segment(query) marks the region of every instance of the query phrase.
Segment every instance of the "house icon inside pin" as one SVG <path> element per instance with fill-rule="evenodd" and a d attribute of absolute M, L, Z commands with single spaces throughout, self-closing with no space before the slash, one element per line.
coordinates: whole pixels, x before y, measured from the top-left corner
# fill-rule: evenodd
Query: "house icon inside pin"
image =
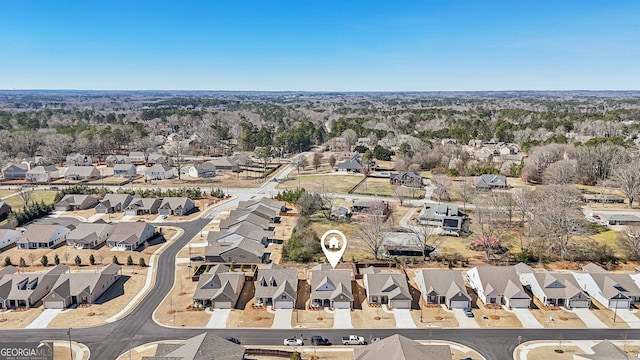
<path fill-rule="evenodd" d="M 341 247 L 340 242 L 335 236 L 331 238 L 330 237 L 328 244 L 329 242 L 329 249 L 335 250 L 339 250 Z"/>

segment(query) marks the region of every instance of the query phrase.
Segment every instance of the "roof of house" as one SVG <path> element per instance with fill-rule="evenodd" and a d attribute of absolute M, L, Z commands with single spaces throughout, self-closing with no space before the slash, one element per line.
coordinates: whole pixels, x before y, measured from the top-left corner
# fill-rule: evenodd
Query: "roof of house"
<path fill-rule="evenodd" d="M 22 170 L 27 171 L 28 169 L 28 165 L 26 164 L 21 164 L 23 163 L 17 164 L 13 163 L 9 163 L 4 167 L 3 167 L 1 171 L 3 171 L 3 172 L 10 168 L 15 167 L 13 168 L 18 168 Z"/>
<path fill-rule="evenodd" d="M 604 340 L 590 348 L 593 350 L 594 354 L 582 354 L 576 355 L 580 358 L 595 360 L 629 360 L 633 358 L 621 349 L 608 340 Z"/>
<path fill-rule="evenodd" d="M 358 170 L 362 168 L 362 166 L 360 162 L 357 158 L 353 158 L 351 159 L 338 162 L 337 166 L 339 169 L 352 170 Z"/>
<path fill-rule="evenodd" d="M 271 263 L 258 271 L 257 281 L 254 296 L 257 298 L 275 298 L 284 293 L 295 299 L 297 295 L 298 275 L 297 269 L 285 269 L 276 264 Z M 266 286 L 262 286 L 263 281 L 266 282 Z"/>
<path fill-rule="evenodd" d="M 227 219 L 221 220 L 219 225 L 220 229 L 225 229 L 237 224 L 244 222 L 246 222 L 257 226 L 261 229 L 265 230 L 269 229 L 270 220 L 264 218 L 256 214 L 249 212 L 241 212 L 232 211 Z"/>
<path fill-rule="evenodd" d="M 148 168 L 145 172 L 147 173 L 160 172 L 166 172 L 172 169 L 171 167 L 165 164 L 161 163 L 157 163 L 152 166 Z"/>
<path fill-rule="evenodd" d="M 586 294 L 582 291 L 573 275 L 569 273 L 547 272 L 537 272 L 533 275 L 547 298 L 557 299 L 560 298 L 570 299 L 579 294 Z"/>
<path fill-rule="evenodd" d="M 94 293 L 95 288 L 101 278 L 116 275 L 120 270 L 122 266 L 112 263 L 105 266 L 98 272 L 78 272 L 61 274 L 57 281 L 53 286 L 50 294 L 44 297 L 44 301 L 47 301 L 51 297 L 51 293 L 54 293 L 63 298 L 68 298 L 71 296 L 77 296 L 83 292 Z"/>
<path fill-rule="evenodd" d="M 230 157 L 218 157 L 208 161 L 211 163 L 215 166 L 218 167 L 234 167 L 238 165 L 236 160 Z"/>
<path fill-rule="evenodd" d="M 17 242 L 22 244 L 29 243 L 48 243 L 51 239 L 54 233 L 59 231 L 62 233 L 67 234 L 71 231 L 69 229 L 61 225 L 49 224 L 32 224 L 27 227 L 22 236 Z"/>
<path fill-rule="evenodd" d="M 483 174 L 476 179 L 475 184 L 476 186 L 485 187 L 507 187 L 507 179 L 505 176 L 501 175 L 487 174 Z"/>
<path fill-rule="evenodd" d="M 113 169 L 115 171 L 129 171 L 133 168 L 135 168 L 135 165 L 129 163 L 125 163 L 123 164 L 114 164 Z"/>
<path fill-rule="evenodd" d="M 161 204 L 161 200 L 157 198 L 133 198 L 127 207 L 127 209 L 150 209 Z"/>
<path fill-rule="evenodd" d="M 70 194 L 65 196 L 55 205 L 85 206 L 85 205 L 97 202 L 98 200 L 97 196 L 92 195 Z"/>
<path fill-rule="evenodd" d="M 471 299 L 466 290 L 466 287 L 461 272 L 457 270 L 425 269 L 416 273 L 416 281 L 423 281 L 426 294 L 424 295 L 434 292 L 441 296 L 445 296 L 448 298 L 461 294 L 465 296 L 466 298 Z"/>
<path fill-rule="evenodd" d="M 209 271 L 201 275 L 193 295 L 193 299 L 204 299 L 218 301 L 230 301 L 236 298 L 241 291 L 245 276 L 243 272 L 235 272 L 229 271 L 229 267 L 221 264 L 210 267 Z"/>
<path fill-rule="evenodd" d="M 463 217 L 464 215 L 459 209 L 458 205 L 444 204 L 426 204 L 419 216 L 421 218 L 433 218 L 456 217 Z"/>
<path fill-rule="evenodd" d="M 582 271 L 584 272 L 593 273 L 607 273 L 609 272 L 598 265 L 594 263 L 590 263 L 582 267 Z"/>
<path fill-rule="evenodd" d="M 100 234 L 107 232 L 111 232 L 114 227 L 112 224 L 106 223 L 90 223 L 84 222 L 77 225 L 67 236 L 67 241 L 75 243 L 91 243 L 98 239 Z"/>
<path fill-rule="evenodd" d="M 326 264 L 318 264 L 312 268 L 311 283 L 311 299 L 325 299 L 329 298 L 333 300 L 344 301 L 353 301 L 354 299 L 352 292 L 351 281 L 351 273 L 349 270 L 333 269 Z M 330 295 L 326 296 L 328 292 Z"/>
<path fill-rule="evenodd" d="M 205 256 L 221 256 L 230 251 L 238 248 L 243 250 L 261 259 L 265 248 L 260 242 L 245 238 L 244 238 L 230 242 L 214 242 L 209 245 L 205 248 Z"/>
<path fill-rule="evenodd" d="M 389 300 L 411 300 L 411 296 L 406 278 L 404 274 L 391 272 L 376 272 L 374 273 L 369 273 L 365 274 L 368 295 L 379 296 L 383 295 L 387 296 Z"/>
<path fill-rule="evenodd" d="M 215 171 L 216 169 L 216 167 L 214 163 L 210 162 L 201 162 L 203 163 L 198 163 L 193 166 L 199 171 Z"/>
<path fill-rule="evenodd" d="M 531 298 L 523 290 L 518 274 L 513 266 L 478 266 L 476 268 L 485 294 L 490 294 L 493 290 L 507 298 Z"/>
<path fill-rule="evenodd" d="M 143 234 L 148 227 L 154 227 L 146 222 L 119 222 L 114 225 L 114 228 L 112 234 L 109 238 L 108 241 L 119 243 L 134 244 L 141 239 Z"/>
<path fill-rule="evenodd" d="M 244 359 L 245 349 L 243 346 L 233 343 L 221 337 L 206 332 L 186 340 L 181 345 L 175 344 L 167 344 L 168 346 L 160 346 L 165 344 L 159 344 L 154 357 L 144 356 L 141 360 L 240 360 Z"/>
<path fill-rule="evenodd" d="M 59 276 L 69 271 L 69 267 L 65 265 L 61 264 L 55 266 L 46 272 L 44 273 L 15 273 L 5 274 L 0 280 L 0 299 L 26 299 L 33 293 L 36 288 L 44 283 L 47 283 L 53 285 Z M 26 288 L 20 288 L 16 285 L 25 282 L 30 284 L 35 283 L 36 285 L 34 289 Z"/>
<path fill-rule="evenodd" d="M 418 359 L 441 360 L 452 360 L 451 350 L 449 345 L 424 345 L 398 334 L 396 334 L 361 348 L 354 348 L 354 360 L 376 360 L 380 359 L 391 360 L 411 360 Z"/>
<path fill-rule="evenodd" d="M 106 194 L 100 203 L 102 205 L 106 207 L 114 207 L 119 204 L 124 208 L 133 200 L 132 196 L 128 194 Z"/>
<path fill-rule="evenodd" d="M 36 166 L 31 169 L 32 170 L 27 171 L 28 174 L 49 174 L 47 173 L 58 171 L 58 168 L 52 165 L 48 165 L 46 166 Z"/>
<path fill-rule="evenodd" d="M 393 179 L 400 179 L 411 178 L 417 180 L 422 180 L 422 176 L 412 171 L 404 171 L 406 172 L 394 173 L 390 174 L 390 178 Z"/>
<path fill-rule="evenodd" d="M 598 287 L 605 298 L 610 299 L 618 297 L 619 295 L 623 295 L 627 297 L 633 296 L 634 297 L 640 297 L 640 289 L 636 283 L 630 275 L 631 274 L 611 273 L 590 273 L 591 277 Z"/>
<path fill-rule="evenodd" d="M 65 176 L 73 176 L 86 177 L 95 176 L 100 174 L 99 170 L 94 166 L 69 166 L 65 172 Z"/>
<path fill-rule="evenodd" d="M 184 209 L 187 208 L 192 208 L 194 205 L 193 200 L 187 197 L 165 197 L 160 205 L 160 208 L 168 208 L 174 210 L 180 208 Z"/>

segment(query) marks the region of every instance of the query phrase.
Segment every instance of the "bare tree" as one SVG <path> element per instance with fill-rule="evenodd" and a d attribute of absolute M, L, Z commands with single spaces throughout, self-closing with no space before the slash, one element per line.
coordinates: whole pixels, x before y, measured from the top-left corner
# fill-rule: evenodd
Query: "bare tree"
<path fill-rule="evenodd" d="M 522 225 L 530 219 L 532 215 L 533 207 L 533 203 L 530 192 L 518 188 L 511 191 L 515 209 L 520 215 L 521 225 Z"/>
<path fill-rule="evenodd" d="M 524 179 L 532 183 L 541 183 L 543 180 L 543 176 L 544 172 L 549 166 L 557 161 L 561 160 L 566 152 L 567 147 L 565 145 L 555 144 L 552 144 L 534 148 L 531 152 L 526 160 L 522 173 Z"/>
<path fill-rule="evenodd" d="M 619 248 L 623 251 L 627 259 L 632 261 L 636 261 L 640 259 L 640 226 L 628 226 L 623 230 L 618 233 L 618 244 Z"/>
<path fill-rule="evenodd" d="M 172 147 L 170 153 L 173 162 L 177 169 L 178 177 L 179 181 L 181 177 L 181 170 L 183 166 L 184 166 L 186 162 L 185 158 L 187 150 L 187 146 L 184 141 L 177 141 Z"/>
<path fill-rule="evenodd" d="M 356 229 L 356 237 L 361 240 L 365 247 L 374 257 L 374 259 L 378 260 L 381 254 L 380 252 L 385 238 L 385 234 L 390 230 L 391 226 L 389 226 L 386 216 L 376 215 L 368 215 L 364 221 L 360 223 Z"/>
<path fill-rule="evenodd" d="M 65 251 L 63 254 L 63 258 L 64 258 L 66 264 L 68 264 L 70 255 L 69 253 Z"/>
<path fill-rule="evenodd" d="M 436 198 L 439 203 L 442 201 L 450 201 L 449 189 L 451 185 L 450 179 L 445 175 L 438 175 L 434 175 L 431 179 L 432 184 L 435 188 L 433 191 L 432 195 Z"/>
<path fill-rule="evenodd" d="M 596 146 L 583 146 L 579 148 L 577 152 L 578 174 L 578 178 L 581 183 L 588 185 L 594 185 L 608 179 L 619 165 L 629 163 L 629 152 L 623 147 L 616 145 L 604 144 L 600 144 Z"/>
<path fill-rule="evenodd" d="M 561 160 L 551 164 L 547 167 L 543 174 L 543 179 L 544 183 L 549 184 L 570 184 L 574 183 L 577 177 L 577 160 L 571 160 L 567 159 L 565 160 Z"/>
<path fill-rule="evenodd" d="M 356 143 L 357 139 L 357 134 L 354 130 L 350 129 L 347 129 L 342 132 L 341 136 L 345 141 L 346 147 L 347 145 L 347 150 L 350 151 L 353 145 Z"/>
<path fill-rule="evenodd" d="M 335 204 L 337 199 L 336 199 L 334 195 L 330 193 L 322 193 L 321 196 L 322 207 L 321 212 L 326 219 L 329 220 L 331 219 L 331 213 Z"/>
<path fill-rule="evenodd" d="M 475 187 L 470 184 L 465 180 L 464 180 L 460 186 L 458 194 L 460 198 L 463 202 L 463 211 L 466 211 L 466 205 L 474 199 L 476 195 L 476 191 Z"/>
<path fill-rule="evenodd" d="M 500 226 L 500 213 L 499 205 L 497 202 L 497 197 L 492 194 L 494 193 L 489 193 L 484 196 L 475 198 L 475 217 L 474 222 L 476 226 L 479 239 L 493 239 L 497 237 L 496 234 Z M 481 241 L 474 244 L 478 247 L 479 245 L 485 253 L 486 260 L 490 261 L 493 255 L 495 249 L 492 245 L 493 241 Z"/>
<path fill-rule="evenodd" d="M 317 171 L 319 166 L 321 165 L 322 157 L 323 157 L 322 153 L 318 152 L 314 152 L 312 158 L 312 163 L 314 167 L 315 171 Z"/>
<path fill-rule="evenodd" d="M 440 244 L 441 238 L 438 233 L 438 229 L 434 227 L 424 224 L 418 224 L 410 228 L 416 245 L 419 246 L 422 251 L 424 260 L 427 256 L 431 251 L 432 251 Z"/>
<path fill-rule="evenodd" d="M 33 266 L 33 263 L 35 259 L 35 254 L 32 252 L 31 251 L 28 255 L 28 259 L 30 260 L 31 266 Z"/>
<path fill-rule="evenodd" d="M 402 206 L 403 206 L 404 201 L 408 196 L 408 192 L 406 188 L 401 185 L 397 185 L 393 187 L 394 198 L 395 197 L 399 202 L 401 207 Z"/>
<path fill-rule="evenodd" d="M 629 207 L 631 207 L 635 199 L 640 193 L 640 162 L 636 161 L 628 165 L 617 167 L 613 172 L 612 178 L 608 181 L 612 186 L 617 188 L 625 194 L 629 200 Z"/>
<path fill-rule="evenodd" d="M 29 205 L 32 195 L 32 189 L 22 189 L 18 194 L 18 195 L 22 201 L 25 208 Z"/>
<path fill-rule="evenodd" d="M 336 164 L 337 160 L 334 154 L 331 154 L 329 157 L 328 161 L 331 168 L 333 169 Z"/>
<path fill-rule="evenodd" d="M 308 164 L 308 160 L 306 156 L 302 154 L 300 154 L 292 159 L 291 162 L 296 168 L 297 172 L 300 172 L 301 167 L 303 170 Z"/>

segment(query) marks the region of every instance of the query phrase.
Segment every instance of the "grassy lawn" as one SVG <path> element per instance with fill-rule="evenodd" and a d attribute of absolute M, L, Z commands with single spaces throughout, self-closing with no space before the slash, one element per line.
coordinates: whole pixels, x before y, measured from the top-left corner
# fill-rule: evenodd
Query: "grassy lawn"
<path fill-rule="evenodd" d="M 295 178 L 288 179 L 277 185 L 276 189 L 280 190 L 289 189 L 294 189 L 300 187 L 310 192 L 319 192 L 326 191 L 336 193 L 348 193 L 356 184 L 362 180 L 362 176 L 354 175 L 301 175 Z"/>
<path fill-rule="evenodd" d="M 378 196 L 396 197 L 394 191 L 397 186 L 390 184 L 389 179 L 377 178 L 369 178 L 359 186 L 353 193 L 356 194 Z M 403 188 L 405 198 L 410 199 L 417 199 L 425 194 L 423 189 L 403 187 Z"/>
<path fill-rule="evenodd" d="M 0 198 L 13 194 L 17 192 L 14 190 L 0 190 Z"/>
<path fill-rule="evenodd" d="M 617 238 L 618 232 L 612 230 L 609 230 L 596 234 L 592 236 L 594 240 L 598 241 L 599 243 L 609 245 L 607 246 L 617 247 L 617 242 L 618 242 Z"/>
<path fill-rule="evenodd" d="M 44 201 L 45 204 L 52 204 L 56 195 L 56 191 L 40 190 L 35 190 L 31 192 L 30 202 L 37 202 Z M 11 206 L 14 212 L 20 210 L 24 209 L 24 204 L 22 199 L 19 195 L 11 197 L 4 201 Z"/>

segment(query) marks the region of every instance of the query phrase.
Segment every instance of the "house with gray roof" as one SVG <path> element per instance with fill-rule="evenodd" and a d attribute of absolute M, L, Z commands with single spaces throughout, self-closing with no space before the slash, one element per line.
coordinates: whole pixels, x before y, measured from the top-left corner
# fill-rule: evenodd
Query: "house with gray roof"
<path fill-rule="evenodd" d="M 18 164 L 10 163 L 1 169 L 4 180 L 24 180 L 29 169 L 28 165 L 22 164 Z"/>
<path fill-rule="evenodd" d="M 145 164 L 147 159 L 146 154 L 142 151 L 131 151 L 129 154 L 129 159 L 132 164 L 141 165 Z"/>
<path fill-rule="evenodd" d="M 459 236 L 460 232 L 464 230 L 466 226 L 465 223 L 466 215 L 460 211 L 458 205 L 446 204 L 433 204 L 427 203 L 418 215 L 418 222 L 423 225 L 427 225 L 441 228 L 444 235 L 448 235 Z"/>
<path fill-rule="evenodd" d="M 242 214 L 246 214 L 250 213 L 257 216 L 261 217 L 266 220 L 267 220 L 271 223 L 280 223 L 281 217 L 278 212 L 269 207 L 259 204 L 255 205 L 255 206 L 247 208 L 238 208 L 231 211 L 229 217 L 237 216 L 241 216 Z"/>
<path fill-rule="evenodd" d="M 345 173 L 359 172 L 362 171 L 363 167 L 361 163 L 361 159 L 359 154 L 357 154 L 346 160 L 340 161 L 337 163 L 338 172 Z"/>
<path fill-rule="evenodd" d="M 351 270 L 333 269 L 327 264 L 318 264 L 312 268 L 311 277 L 311 306 L 315 308 L 320 307 L 330 307 L 336 309 L 352 309 L 354 298 L 352 291 L 351 280 Z"/>
<path fill-rule="evenodd" d="M 61 275 L 69 271 L 69 267 L 61 264 L 52 268 L 46 272 L 36 273 L 14 273 L 4 274 L 0 280 L 0 308 L 4 309 L 27 308 L 37 306 L 42 298 L 46 296 Z"/>
<path fill-rule="evenodd" d="M 157 214 L 159 208 L 162 201 L 157 198 L 133 198 L 129 204 L 129 205 L 125 207 L 125 215 L 132 216 L 142 215 L 147 214 Z"/>
<path fill-rule="evenodd" d="M 84 222 L 77 225 L 67 236 L 66 240 L 68 245 L 78 249 L 93 249 L 104 243 L 112 234 L 114 227 L 111 223 L 99 222 L 92 223 Z"/>
<path fill-rule="evenodd" d="M 266 263 L 269 261 L 270 253 L 265 251 L 265 246 L 262 244 L 253 240 L 245 238 L 240 239 L 228 242 L 213 242 L 208 244 L 205 248 L 205 260 L 210 262 L 248 264 L 255 264 Z"/>
<path fill-rule="evenodd" d="M 366 291 L 367 299 L 370 304 L 384 304 L 393 309 L 411 309 L 412 298 L 407 281 L 406 276 L 400 272 L 381 271 L 375 267 L 371 266 L 365 269 L 363 279 Z"/>
<path fill-rule="evenodd" d="M 475 182 L 475 186 L 477 190 L 483 190 L 504 189 L 508 188 L 508 184 L 506 176 L 501 175 L 487 174 L 483 174 L 477 178 Z"/>
<path fill-rule="evenodd" d="M 64 178 L 68 180 L 72 180 L 76 181 L 96 179 L 100 177 L 101 175 L 100 171 L 94 166 L 71 166 L 66 169 L 64 174 Z"/>
<path fill-rule="evenodd" d="M 137 176 L 137 169 L 135 165 L 131 164 L 115 164 L 113 167 L 113 173 L 114 177 L 125 178 L 129 179 L 134 178 Z"/>
<path fill-rule="evenodd" d="M 635 358 L 629 355 L 622 349 L 621 349 L 610 341 L 608 340 L 604 340 L 591 347 L 592 354 L 574 354 L 572 359 L 579 360 L 631 360 Z"/>
<path fill-rule="evenodd" d="M 60 177 L 59 169 L 55 166 L 51 165 L 47 165 L 43 166 L 36 166 L 27 171 L 25 175 L 26 180 L 30 182 L 41 183 L 47 183 Z"/>
<path fill-rule="evenodd" d="M 255 303 L 273 307 L 275 309 L 293 309 L 296 303 L 298 284 L 298 273 L 297 269 L 286 269 L 276 264 L 271 263 L 258 270 L 257 280 L 255 288 Z"/>
<path fill-rule="evenodd" d="M 225 156 L 223 157 L 216 157 L 209 161 L 212 163 L 217 171 L 225 172 L 232 171 L 239 171 L 239 165 L 237 160 L 232 157 Z"/>
<path fill-rule="evenodd" d="M 155 152 L 148 154 L 146 162 L 147 167 L 148 166 L 152 166 L 156 164 L 167 164 L 168 162 L 168 157 L 165 155 L 161 153 Z"/>
<path fill-rule="evenodd" d="M 286 208 L 286 202 L 271 199 L 264 197 L 261 198 L 253 199 L 242 201 L 240 201 L 238 205 L 238 209 L 253 209 L 256 207 L 261 206 L 272 209 L 276 215 L 281 215 L 281 213 L 285 213 L 291 209 Z"/>
<path fill-rule="evenodd" d="M 631 274 L 615 273 L 611 273 L 595 265 L 587 269 L 585 266 L 586 271 L 572 273 L 580 288 L 592 297 L 599 303 L 610 309 L 627 309 L 636 303 L 640 301 L 640 288 L 634 279 Z"/>
<path fill-rule="evenodd" d="M 206 332 L 178 343 L 173 342 L 167 343 L 159 342 L 153 356 L 143 356 L 140 360 L 245 360 L 245 347 L 231 342 L 223 338 L 211 333 Z"/>
<path fill-rule="evenodd" d="M 192 165 L 187 169 L 187 173 L 190 177 L 197 178 L 211 178 L 216 176 L 216 169 L 215 165 L 211 162 L 205 162 Z"/>
<path fill-rule="evenodd" d="M 173 178 L 175 175 L 173 168 L 163 163 L 159 163 L 151 166 L 145 171 L 145 176 L 146 180 L 161 180 Z"/>
<path fill-rule="evenodd" d="M 35 223 L 28 226 L 17 243 L 17 247 L 21 249 L 42 249 L 46 248 L 49 249 L 54 248 L 65 242 L 67 236 L 70 232 L 70 229 L 64 226 L 55 224 L 41 224 Z"/>
<path fill-rule="evenodd" d="M 531 299 L 526 293 L 523 288 L 516 270 L 513 266 L 478 266 L 469 270 L 466 275 L 467 280 L 471 287 L 485 304 L 490 304 L 505 305 L 511 308 L 529 308 Z"/>
<path fill-rule="evenodd" d="M 381 359 L 394 360 L 412 360 L 416 359 L 435 360 L 452 360 L 452 355 L 450 345 L 426 345 L 397 334 L 395 334 L 363 347 L 358 347 L 354 348 L 354 360 L 377 360 Z"/>
<path fill-rule="evenodd" d="M 423 299 L 428 304 L 444 304 L 450 309 L 455 309 L 471 308 L 471 296 L 467 293 L 465 284 L 461 272 L 457 270 L 431 269 L 426 269 L 416 272 L 414 278 Z"/>
<path fill-rule="evenodd" d="M 83 272 L 65 273 L 60 275 L 48 294 L 43 299 L 43 304 L 45 309 L 63 309 L 82 304 L 92 304 L 118 280 L 121 266 L 113 263 L 105 266 L 98 272 Z"/>
<path fill-rule="evenodd" d="M 410 187 L 418 188 L 422 188 L 424 185 L 422 176 L 412 171 L 405 172 L 395 173 L 390 174 L 390 184 L 395 185 L 400 185 Z"/>
<path fill-rule="evenodd" d="M 542 271 L 536 272 L 526 265 L 520 263 L 521 267 L 515 267 L 518 273 L 522 284 L 531 291 L 531 292 L 544 306 L 561 306 L 569 309 L 574 308 L 589 308 L 591 304 L 590 297 L 580 287 L 574 276 L 570 273 Z"/>
<path fill-rule="evenodd" d="M 67 154 L 65 164 L 70 167 L 77 166 L 91 166 L 92 164 L 92 160 L 90 156 L 83 154 L 77 153 Z"/>
<path fill-rule="evenodd" d="M 157 212 L 161 215 L 187 215 L 195 209 L 195 204 L 190 198 L 186 197 L 167 197 L 162 200 Z"/>
<path fill-rule="evenodd" d="M 248 213 L 238 212 L 232 211 L 227 219 L 221 219 L 219 227 L 222 230 L 232 227 L 241 223 L 246 223 L 250 224 L 258 229 L 263 230 L 274 230 L 274 226 L 270 226 L 270 221 L 258 215 L 254 214 L 250 212 Z"/>
<path fill-rule="evenodd" d="M 68 194 L 63 197 L 54 207 L 56 211 L 69 211 L 84 210 L 89 209 L 97 205 L 99 201 L 99 197 L 92 195 Z"/>
<path fill-rule="evenodd" d="M 131 164 L 131 161 L 128 155 L 110 155 L 105 158 L 105 162 L 107 166 L 109 166 L 113 167 L 116 165 L 121 164 L 119 165 L 126 164 Z"/>
<path fill-rule="evenodd" d="M 131 251 L 135 250 L 148 240 L 152 239 L 156 234 L 155 227 L 145 222 L 119 222 L 115 224 L 112 234 L 107 240 L 107 246 L 112 247 L 116 247 Z"/>
<path fill-rule="evenodd" d="M 22 232 L 16 230 L 10 229 L 0 229 L 0 249 L 3 249 L 14 244 L 15 243 L 22 237 Z"/>
<path fill-rule="evenodd" d="M 134 198 L 128 194 L 106 194 L 100 203 L 95 206 L 95 212 L 105 214 L 111 213 L 120 212 L 124 211 Z"/>
<path fill-rule="evenodd" d="M 236 272 L 230 271 L 228 266 L 219 264 L 212 267 L 206 272 L 200 275 L 193 297 L 194 307 L 208 307 L 229 309 L 235 306 L 242 290 L 245 280 L 244 272 Z"/>

